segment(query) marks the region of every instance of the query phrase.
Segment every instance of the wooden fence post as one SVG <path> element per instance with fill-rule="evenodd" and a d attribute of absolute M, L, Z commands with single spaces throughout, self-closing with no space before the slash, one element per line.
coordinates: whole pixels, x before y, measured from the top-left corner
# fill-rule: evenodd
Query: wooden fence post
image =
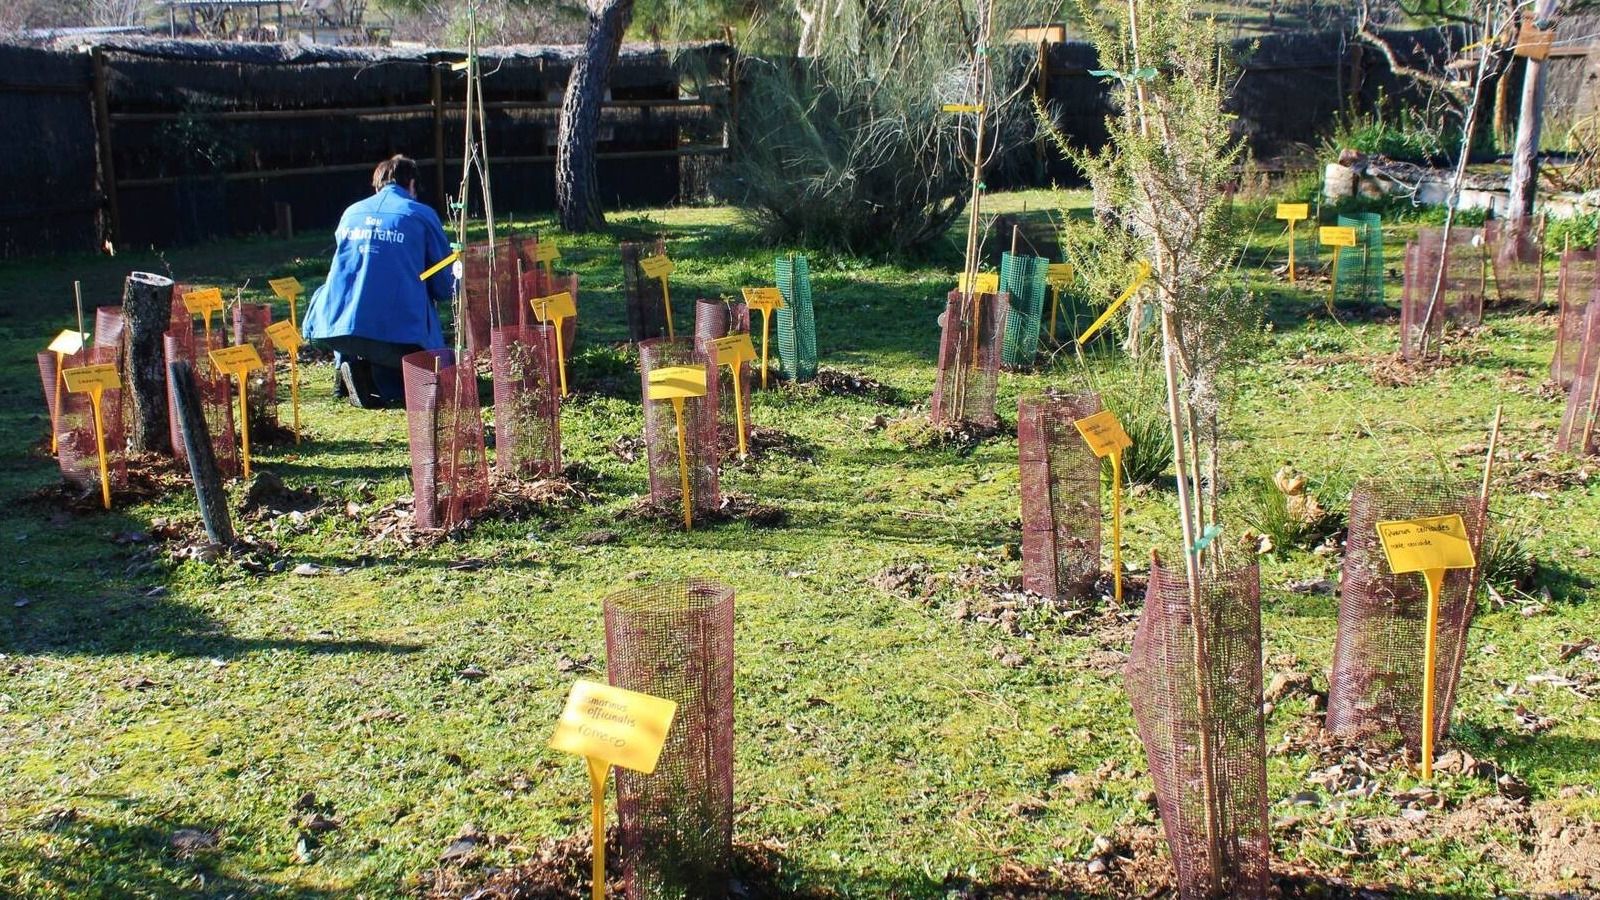
<path fill-rule="evenodd" d="M 94 116 L 97 133 L 98 150 L 102 191 L 107 205 L 108 225 L 104 239 L 109 243 L 120 241 L 122 237 L 119 197 L 115 169 L 104 51 L 98 46 L 91 51 L 94 103 Z"/>
<path fill-rule="evenodd" d="M 431 75 L 431 101 L 433 109 L 435 172 L 437 197 L 437 207 L 440 215 L 447 220 L 451 214 L 446 186 L 446 174 L 442 72 L 436 60 L 430 59 L 429 63 Z"/>

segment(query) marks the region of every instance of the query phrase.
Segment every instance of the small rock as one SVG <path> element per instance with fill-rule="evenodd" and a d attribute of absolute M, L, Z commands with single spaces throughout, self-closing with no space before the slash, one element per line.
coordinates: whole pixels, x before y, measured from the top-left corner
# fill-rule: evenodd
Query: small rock
<path fill-rule="evenodd" d="M 474 664 L 466 667 L 459 672 L 459 676 L 465 679 L 474 681 L 486 678 L 488 674 L 478 666 Z"/>
<path fill-rule="evenodd" d="M 1308 791 L 1302 791 L 1293 795 L 1288 799 L 1291 806 L 1304 806 L 1308 807 L 1321 805 L 1321 797 L 1316 792 Z"/>
<path fill-rule="evenodd" d="M 1110 869 L 1110 865 L 1106 857 L 1100 856 L 1090 860 L 1087 864 L 1086 869 L 1089 874 L 1099 876 L 1107 875 Z"/>
<path fill-rule="evenodd" d="M 617 532 L 602 529 L 587 532 L 577 537 L 577 543 L 581 545 L 596 546 L 618 543 L 620 536 Z"/>
<path fill-rule="evenodd" d="M 186 858 L 202 851 L 215 848 L 218 843 L 218 837 L 215 832 L 197 829 L 178 829 L 169 836 L 169 846 L 181 858 Z"/>
<path fill-rule="evenodd" d="M 319 566 L 314 563 L 308 563 L 297 564 L 292 571 L 292 574 L 299 576 L 315 576 L 320 574 L 321 570 Z"/>
<path fill-rule="evenodd" d="M 28 598 L 19 598 L 12 603 L 15 608 L 24 608 L 30 605 L 32 601 Z"/>

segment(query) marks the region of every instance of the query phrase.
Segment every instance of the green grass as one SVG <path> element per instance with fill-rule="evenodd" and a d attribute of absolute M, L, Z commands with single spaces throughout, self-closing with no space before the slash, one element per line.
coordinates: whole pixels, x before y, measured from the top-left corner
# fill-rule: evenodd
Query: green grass
<path fill-rule="evenodd" d="M 65 515 L 22 498 L 55 479 L 51 462 L 32 451 L 46 427 L 32 355 L 71 320 L 71 280 L 95 303 L 112 302 L 127 269 L 150 268 L 264 297 L 267 277 L 321 281 L 328 241 L 310 236 L 290 242 L 240 241 L 169 252 L 4 264 L 0 278 L 0 493 L 12 512 L 0 522 L 0 890 L 18 896 L 389 896 L 404 892 L 467 821 L 526 844 L 587 828 L 584 766 L 543 747 L 572 679 L 605 667 L 600 598 L 633 574 L 714 576 L 737 588 L 736 827 L 740 839 L 779 841 L 794 881 L 857 896 L 941 897 L 947 873 L 986 877 L 1011 860 L 1038 867 L 1087 856 L 1096 835 L 1155 821 L 1138 795 L 1150 786 L 1119 677 L 1081 665 L 1099 639 L 1048 627 L 1022 638 L 951 619 L 875 589 L 868 580 L 891 563 L 921 561 L 942 572 L 981 560 L 1016 573 L 1017 471 L 1014 439 L 991 438 L 966 455 L 951 449 L 907 450 L 867 424 L 902 411 L 865 399 L 757 393 L 753 418 L 815 444 L 814 462 L 778 455 L 725 473 L 724 486 L 783 506 L 791 522 L 777 531 L 731 525 L 683 533 L 618 517 L 646 488 L 645 462 L 621 463 L 606 446 L 642 429 L 635 401 L 589 397 L 563 409 L 566 456 L 599 472 L 597 505 L 524 523 L 487 522 L 462 540 L 419 552 L 370 542 L 343 512 L 347 499 L 372 507 L 410 492 L 402 412 L 358 412 L 332 400 L 327 366 L 304 369 L 306 444 L 262 450 L 256 463 L 296 485 L 316 485 L 331 502 L 304 523 L 244 523 L 245 531 L 280 543 L 287 571 L 256 576 L 231 563 L 169 562 L 111 539 L 161 518 L 195 520 L 190 496 L 89 516 Z M 1453 364 L 1407 387 L 1380 387 L 1364 358 L 1393 353 L 1395 325 L 1327 321 L 1319 294 L 1286 288 L 1252 269 L 1271 325 L 1229 408 L 1226 473 L 1243 479 L 1291 462 L 1319 485 L 1345 485 L 1365 473 L 1477 469 L 1493 404 L 1506 404 L 1504 479 L 1579 465 L 1547 454 L 1562 408 L 1537 391 L 1550 357 L 1552 325 L 1547 315 L 1495 315 Z M 1532 672 L 1593 673 L 1594 663 L 1557 658 L 1559 643 L 1600 633 L 1600 609 L 1592 600 L 1600 493 L 1579 484 L 1497 496 L 1496 514 L 1517 521 L 1553 598 L 1539 614 L 1488 608 L 1475 625 L 1459 707 L 1459 744 L 1526 779 L 1535 796 L 1581 818 L 1600 816 L 1600 709 L 1569 691 L 1523 683 Z M 823 364 L 878 377 L 919 402 L 932 390 L 937 314 L 960 255 L 955 240 L 917 267 L 819 254 L 811 259 Z M 1396 812 L 1383 796 L 1323 810 L 1318 825 L 1278 838 L 1277 855 L 1354 877 L 1466 897 L 1528 887 L 1502 848 L 1444 836 L 1348 855 L 1352 820 Z M 614 216 L 617 234 L 667 234 L 682 327 L 690 299 L 770 282 L 773 250 L 756 247 L 728 209 L 658 210 Z M 1337 573 L 1330 559 L 1295 550 L 1262 560 L 1267 671 L 1306 670 L 1324 684 L 1333 646 L 1335 599 L 1287 593 L 1288 582 Z M 615 236 L 562 239 L 564 260 L 581 274 L 581 348 L 624 338 Z M 1160 488 L 1127 499 L 1127 559 L 1172 542 L 1173 496 Z M 1014 424 L 1017 394 L 1049 385 L 1081 386 L 1087 374 L 1065 356 L 1040 374 L 1002 378 L 1001 416 Z M 1273 818 L 1285 815 L 1314 760 L 1294 753 L 1269 759 Z M 300 854 L 294 804 L 311 790 L 344 824 Z M 1085 207 L 1086 195 L 1037 192 L 995 198 L 997 208 Z M 175 828 L 217 829 L 219 846 L 182 860 L 167 845 Z M 1248 258 L 1271 263 L 1283 250 L 1271 211 L 1257 221 Z M 1557 721 L 1545 735 L 1525 737 L 1512 715 L 1519 702 Z M 1270 747 L 1305 709 L 1297 699 L 1269 718 Z M 1450 797 L 1492 793 L 1484 780 L 1445 776 Z M 1087 358 L 1095 380 L 1127 361 L 1100 351 Z M 599 527 L 618 531 L 619 543 L 587 547 L 576 538 Z M 313 578 L 287 572 L 305 561 L 333 569 Z M 515 861 L 516 843 L 491 850 L 491 862 Z M 1024 656 L 1022 667 L 1002 665 L 996 647 Z M 1070 774 L 1087 776 L 1094 789 L 1073 792 Z M 474 571 L 451 568 L 463 558 L 490 561 Z M 1384 784 L 1410 785 L 1413 775 L 1392 771 Z M 1386 251 L 1399 268 L 1399 231 Z"/>

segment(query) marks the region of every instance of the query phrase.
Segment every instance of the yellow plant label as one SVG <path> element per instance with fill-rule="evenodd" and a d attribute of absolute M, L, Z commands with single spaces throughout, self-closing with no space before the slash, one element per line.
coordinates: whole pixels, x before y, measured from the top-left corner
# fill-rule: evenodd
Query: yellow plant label
<path fill-rule="evenodd" d="M 675 266 L 671 259 L 664 255 L 643 257 L 639 262 L 640 268 L 647 277 L 654 278 L 661 278 L 669 275 L 674 271 Z"/>
<path fill-rule="evenodd" d="M 300 282 L 294 276 L 276 279 L 269 279 L 268 284 L 278 298 L 286 300 L 294 299 L 303 293 L 303 288 Z"/>
<path fill-rule="evenodd" d="M 945 104 L 941 107 L 943 112 L 960 114 L 967 113 L 979 113 L 983 111 L 983 106 L 979 104 Z"/>
<path fill-rule="evenodd" d="M 702 366 L 676 366 L 653 370 L 650 374 L 648 382 L 648 400 L 669 400 L 704 396 L 707 391 L 707 370 Z"/>
<path fill-rule="evenodd" d="M 558 246 L 551 242 L 539 242 L 535 245 L 534 256 L 534 262 L 549 265 L 553 265 L 561 256 Z"/>
<path fill-rule="evenodd" d="M 1106 457 L 1129 447 L 1132 442 L 1114 412 L 1108 409 L 1081 419 L 1075 420 L 1074 424 L 1096 457 Z"/>
<path fill-rule="evenodd" d="M 672 701 L 587 680 L 579 680 L 574 685 L 548 746 L 552 749 L 577 755 L 647 774 L 654 771 L 678 705 Z"/>
<path fill-rule="evenodd" d="M 747 306 L 751 309 L 763 311 L 769 313 L 777 309 L 785 308 L 781 291 L 776 287 L 761 287 L 751 288 L 747 287 L 742 289 L 742 294 Z"/>
<path fill-rule="evenodd" d="M 998 293 L 999 289 L 999 274 L 994 272 L 985 272 L 976 274 L 973 292 L 981 294 Z M 968 292 L 968 280 L 967 273 L 962 272 L 958 280 L 958 291 Z"/>
<path fill-rule="evenodd" d="M 82 349 L 84 340 L 83 334 L 71 329 L 62 330 L 52 341 L 47 349 L 52 352 L 64 355 L 69 355 L 77 353 Z"/>
<path fill-rule="evenodd" d="M 570 292 L 561 292 L 547 297 L 534 298 L 530 302 L 535 316 L 542 322 L 558 321 L 576 315 L 575 303 Z"/>
<path fill-rule="evenodd" d="M 254 346 L 249 344 L 242 344 L 209 351 L 209 357 L 218 370 L 242 375 L 255 368 L 262 368 L 264 364 Z"/>
<path fill-rule="evenodd" d="M 745 333 L 738 333 L 719 338 L 707 340 L 704 345 L 715 354 L 717 366 L 737 366 L 742 363 L 756 359 L 756 353 L 749 334 Z"/>
<path fill-rule="evenodd" d="M 301 336 L 293 322 L 286 320 L 270 323 L 264 331 L 273 343 L 275 348 L 293 353 L 298 351 L 303 342 Z"/>
<path fill-rule="evenodd" d="M 1303 203 L 1278 203 L 1276 210 L 1276 218 L 1280 220 L 1297 221 L 1309 218 L 1309 204 Z"/>
<path fill-rule="evenodd" d="M 191 315 L 205 316 L 223 310 L 223 298 L 219 288 L 208 288 L 185 293 L 182 298 L 185 307 Z"/>
<path fill-rule="evenodd" d="M 1392 571 L 1397 574 L 1433 570 L 1471 568 L 1477 564 L 1471 541 L 1462 518 L 1459 513 L 1414 519 L 1378 522 L 1376 528 Z"/>
<path fill-rule="evenodd" d="M 1050 263 L 1047 269 L 1047 280 L 1048 284 L 1059 289 L 1067 287 L 1071 284 L 1075 276 L 1075 271 L 1072 263 Z"/>
<path fill-rule="evenodd" d="M 99 390 L 115 390 L 121 387 L 120 375 L 115 364 L 108 363 L 63 369 L 62 375 L 68 390 L 75 393 Z"/>
<path fill-rule="evenodd" d="M 1357 245 L 1357 235 L 1355 227 L 1345 226 L 1323 226 L 1318 229 L 1319 241 L 1323 246 L 1348 247 L 1353 247 Z"/>

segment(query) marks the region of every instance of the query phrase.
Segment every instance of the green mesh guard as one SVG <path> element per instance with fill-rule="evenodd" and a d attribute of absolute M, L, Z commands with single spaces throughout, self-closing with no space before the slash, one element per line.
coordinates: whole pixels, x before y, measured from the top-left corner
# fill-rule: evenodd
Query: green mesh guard
<path fill-rule="evenodd" d="M 1336 225 L 1356 228 L 1357 243 L 1355 247 L 1340 248 L 1336 270 L 1337 278 L 1335 300 L 1363 303 L 1378 303 L 1383 301 L 1384 265 L 1381 219 L 1377 213 L 1362 213 L 1353 215 L 1339 215 Z"/>
<path fill-rule="evenodd" d="M 775 262 L 776 283 L 784 299 L 784 307 L 776 311 L 777 342 L 781 377 L 798 382 L 809 381 L 815 377 L 817 370 L 817 352 L 814 314 L 807 259 L 800 254 L 777 258 Z"/>
<path fill-rule="evenodd" d="M 1007 319 L 1002 356 L 1002 366 L 1013 369 L 1031 368 L 1036 360 L 1040 337 L 1041 318 L 1045 311 L 1048 260 L 1041 257 L 1014 255 L 1007 251 L 1002 257 L 1000 272 L 1000 291 L 1009 295 L 1010 311 Z"/>
<path fill-rule="evenodd" d="M 1325 252 L 1319 243 L 1316 223 L 1314 219 L 1297 221 L 1294 241 L 1295 265 L 1297 278 L 1304 278 L 1315 273 Z"/>

